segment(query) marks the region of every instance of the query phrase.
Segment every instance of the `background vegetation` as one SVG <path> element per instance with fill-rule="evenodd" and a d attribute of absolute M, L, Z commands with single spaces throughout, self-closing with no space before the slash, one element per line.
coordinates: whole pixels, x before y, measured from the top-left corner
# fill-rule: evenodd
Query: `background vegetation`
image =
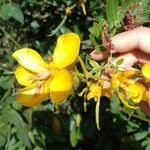
<path fill-rule="evenodd" d="M 72 31 L 78 33 L 82 40 L 80 55 L 84 60 L 97 45 L 93 39 L 94 37 L 94 29 L 98 29 L 98 23 L 103 17 L 107 22 L 108 26 L 108 30 L 111 35 L 124 31 L 123 24 L 123 19 L 126 12 L 131 12 L 135 15 L 136 25 L 142 24 L 146 26 L 150 26 L 150 4 L 149 0 L 87 0 L 85 6 L 87 15 L 85 15 L 82 6 L 85 1 L 71 0 L 0 0 L 0 149 L 13 150 L 24 150 L 28 149 L 43 150 L 64 150 L 77 149 L 84 150 L 88 149 L 103 150 L 133 150 L 150 149 L 150 121 L 140 110 L 132 111 L 122 106 L 122 105 L 115 95 L 111 101 L 103 97 L 100 109 L 100 125 L 101 129 L 99 132 L 95 123 L 95 104 L 92 100 L 88 104 L 88 112 L 83 112 L 83 99 L 77 95 L 72 98 L 64 104 L 55 108 L 49 101 L 46 101 L 37 107 L 31 108 L 23 107 L 15 101 L 15 95 L 18 87 L 14 75 L 14 71 L 17 65 L 11 55 L 16 49 L 24 47 L 30 47 L 38 51 L 46 60 L 52 54 L 57 38 L 60 34 Z M 65 16 L 67 7 L 71 8 L 71 7 L 77 4 L 71 11 L 70 15 Z M 98 22 L 94 26 L 89 33 L 89 28 L 92 27 L 94 22 Z M 92 67 L 96 67 L 97 64 L 91 62 Z M 53 34 L 52 37 L 48 35 Z"/>

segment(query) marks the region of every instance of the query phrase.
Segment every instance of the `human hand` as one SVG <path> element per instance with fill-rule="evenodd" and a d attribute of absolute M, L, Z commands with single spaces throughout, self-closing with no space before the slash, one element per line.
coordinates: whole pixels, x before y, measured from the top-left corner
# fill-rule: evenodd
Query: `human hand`
<path fill-rule="evenodd" d="M 126 68 L 133 66 L 136 63 L 144 63 L 148 61 L 150 61 L 150 28 L 142 27 L 142 26 L 132 30 L 118 34 L 114 36 L 111 38 L 112 42 L 113 45 L 114 43 L 115 49 L 110 52 L 115 53 L 119 53 L 121 58 L 125 59 L 123 63 Z M 90 54 L 93 59 L 97 60 L 101 60 L 106 59 L 109 54 L 108 52 L 101 52 L 99 53 L 95 50 Z"/>
<path fill-rule="evenodd" d="M 119 58 L 123 58 L 124 59 L 123 64 L 121 64 L 123 67 L 128 68 L 132 67 L 134 64 L 139 63 L 144 63 L 150 61 L 150 28 L 142 27 L 142 26 L 132 30 L 118 34 L 112 37 L 111 39 L 113 44 L 114 44 L 115 48 L 113 51 L 110 52 L 115 53 L 119 53 Z M 101 52 L 99 53 L 94 50 L 90 55 L 95 60 L 103 60 L 107 58 L 109 54 L 107 51 L 103 53 L 104 52 Z M 143 101 L 142 101 L 140 105 L 141 109 L 146 115 L 150 117 L 150 109 L 147 103 Z"/>

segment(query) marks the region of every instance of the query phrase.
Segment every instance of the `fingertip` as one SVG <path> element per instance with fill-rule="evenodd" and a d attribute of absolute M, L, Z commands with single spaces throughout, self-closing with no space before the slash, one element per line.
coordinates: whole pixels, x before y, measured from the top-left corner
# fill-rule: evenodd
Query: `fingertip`
<path fill-rule="evenodd" d="M 104 52 L 99 52 L 96 50 L 94 50 L 94 51 L 90 53 L 91 58 L 95 60 L 102 60 L 106 59 L 109 55 L 109 51 L 107 50 Z"/>

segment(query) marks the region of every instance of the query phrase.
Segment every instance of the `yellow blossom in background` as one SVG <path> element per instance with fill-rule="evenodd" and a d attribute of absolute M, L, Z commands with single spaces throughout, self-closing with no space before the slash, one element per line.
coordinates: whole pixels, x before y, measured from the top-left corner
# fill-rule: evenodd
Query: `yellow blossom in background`
<path fill-rule="evenodd" d="M 145 82 L 149 83 L 150 81 L 150 63 L 148 62 L 149 63 L 145 63 L 142 67 L 142 74 L 144 77 L 145 78 Z M 148 102 L 148 104 L 150 108 L 150 86 L 146 94 L 146 98 L 144 100 L 147 104 Z"/>
<path fill-rule="evenodd" d="M 136 109 L 140 107 L 138 105 L 141 101 L 141 100 L 145 99 L 146 95 L 146 88 L 141 84 L 135 81 L 134 77 L 138 75 L 140 72 L 137 70 L 127 70 L 122 72 L 118 71 L 118 72 L 113 74 L 111 81 L 111 86 L 112 90 L 116 90 L 117 88 L 118 95 L 123 104 L 127 107 L 132 109 Z"/>
<path fill-rule="evenodd" d="M 120 72 L 122 71 L 120 71 L 113 73 L 111 81 L 111 88 L 114 89 L 118 88 L 120 85 L 121 84 L 126 83 L 130 80 L 129 79 L 133 78 L 131 77 L 139 74 L 139 71 L 137 70 L 126 70 L 124 71 Z"/>
<path fill-rule="evenodd" d="M 141 100 L 145 99 L 146 95 L 146 89 L 142 84 L 135 82 L 133 84 L 129 84 L 124 86 L 124 88 L 119 91 L 119 95 L 118 93 L 120 99 L 126 107 L 133 109 L 135 109 L 139 108 L 138 104 L 142 101 Z"/>
<path fill-rule="evenodd" d="M 150 63 L 145 63 L 142 68 L 142 74 L 144 77 L 146 82 L 150 82 Z"/>
<path fill-rule="evenodd" d="M 50 96 L 50 99 L 55 103 L 60 103 L 64 101 L 69 95 L 71 91 L 73 83 L 72 76 L 72 75 L 69 69 L 68 70 L 69 66 L 75 64 L 76 59 L 78 55 L 80 46 L 80 39 L 78 35 L 74 33 L 69 33 L 59 36 L 51 61 L 49 63 L 45 62 L 41 56 L 34 50 L 29 48 L 23 48 L 18 50 L 14 52 L 12 56 L 17 60 L 20 65 L 16 70 L 15 74 L 17 81 L 22 85 L 26 87 L 22 89 L 21 88 L 16 98 L 18 102 L 19 102 L 23 105 L 28 106 L 35 106 L 42 102 L 47 96 Z"/>

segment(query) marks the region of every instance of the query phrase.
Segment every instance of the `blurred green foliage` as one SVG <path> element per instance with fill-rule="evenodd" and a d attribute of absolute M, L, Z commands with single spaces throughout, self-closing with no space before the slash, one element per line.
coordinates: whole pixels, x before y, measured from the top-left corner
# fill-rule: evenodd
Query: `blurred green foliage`
<path fill-rule="evenodd" d="M 30 47 L 37 50 L 46 60 L 53 52 L 57 38 L 60 34 L 72 31 L 78 33 L 82 40 L 81 50 L 80 53 L 83 58 L 89 58 L 87 54 L 94 48 L 99 49 L 99 45 L 101 44 L 101 20 L 106 19 L 108 26 L 108 30 L 111 36 L 124 30 L 122 21 L 125 13 L 130 9 L 131 5 L 135 5 L 132 10 L 136 17 L 136 19 L 146 26 L 150 26 L 150 4 L 149 0 L 89 0 L 85 3 L 87 15 L 84 15 L 82 8 L 78 0 L 12 0 L 14 1 L 1 0 L 0 4 L 0 87 L 0 149 L 13 150 L 24 150 L 28 149 L 41 150 L 62 150 L 79 149 L 88 150 L 92 149 L 97 150 L 133 150 L 150 149 L 150 120 L 139 110 L 129 110 L 122 106 L 116 95 L 115 94 L 111 101 L 104 97 L 102 99 L 100 110 L 100 131 L 97 130 L 94 119 L 95 103 L 91 101 L 88 104 L 88 112 L 83 112 L 83 101 L 81 97 L 76 96 L 72 98 L 64 104 L 56 108 L 48 101 L 36 107 L 32 108 L 23 107 L 15 101 L 15 95 L 18 87 L 14 77 L 14 72 L 16 65 L 11 55 L 16 49 L 23 47 Z M 77 3 L 79 4 L 76 7 L 72 9 L 72 13 L 65 18 L 65 9 L 72 6 Z M 95 61 L 90 61 L 90 64 L 87 63 L 87 68 L 89 67 L 95 69 L 101 66 Z M 140 4 L 141 9 L 139 10 L 136 4 Z M 52 36 L 48 36 L 51 34 L 55 34 Z"/>

